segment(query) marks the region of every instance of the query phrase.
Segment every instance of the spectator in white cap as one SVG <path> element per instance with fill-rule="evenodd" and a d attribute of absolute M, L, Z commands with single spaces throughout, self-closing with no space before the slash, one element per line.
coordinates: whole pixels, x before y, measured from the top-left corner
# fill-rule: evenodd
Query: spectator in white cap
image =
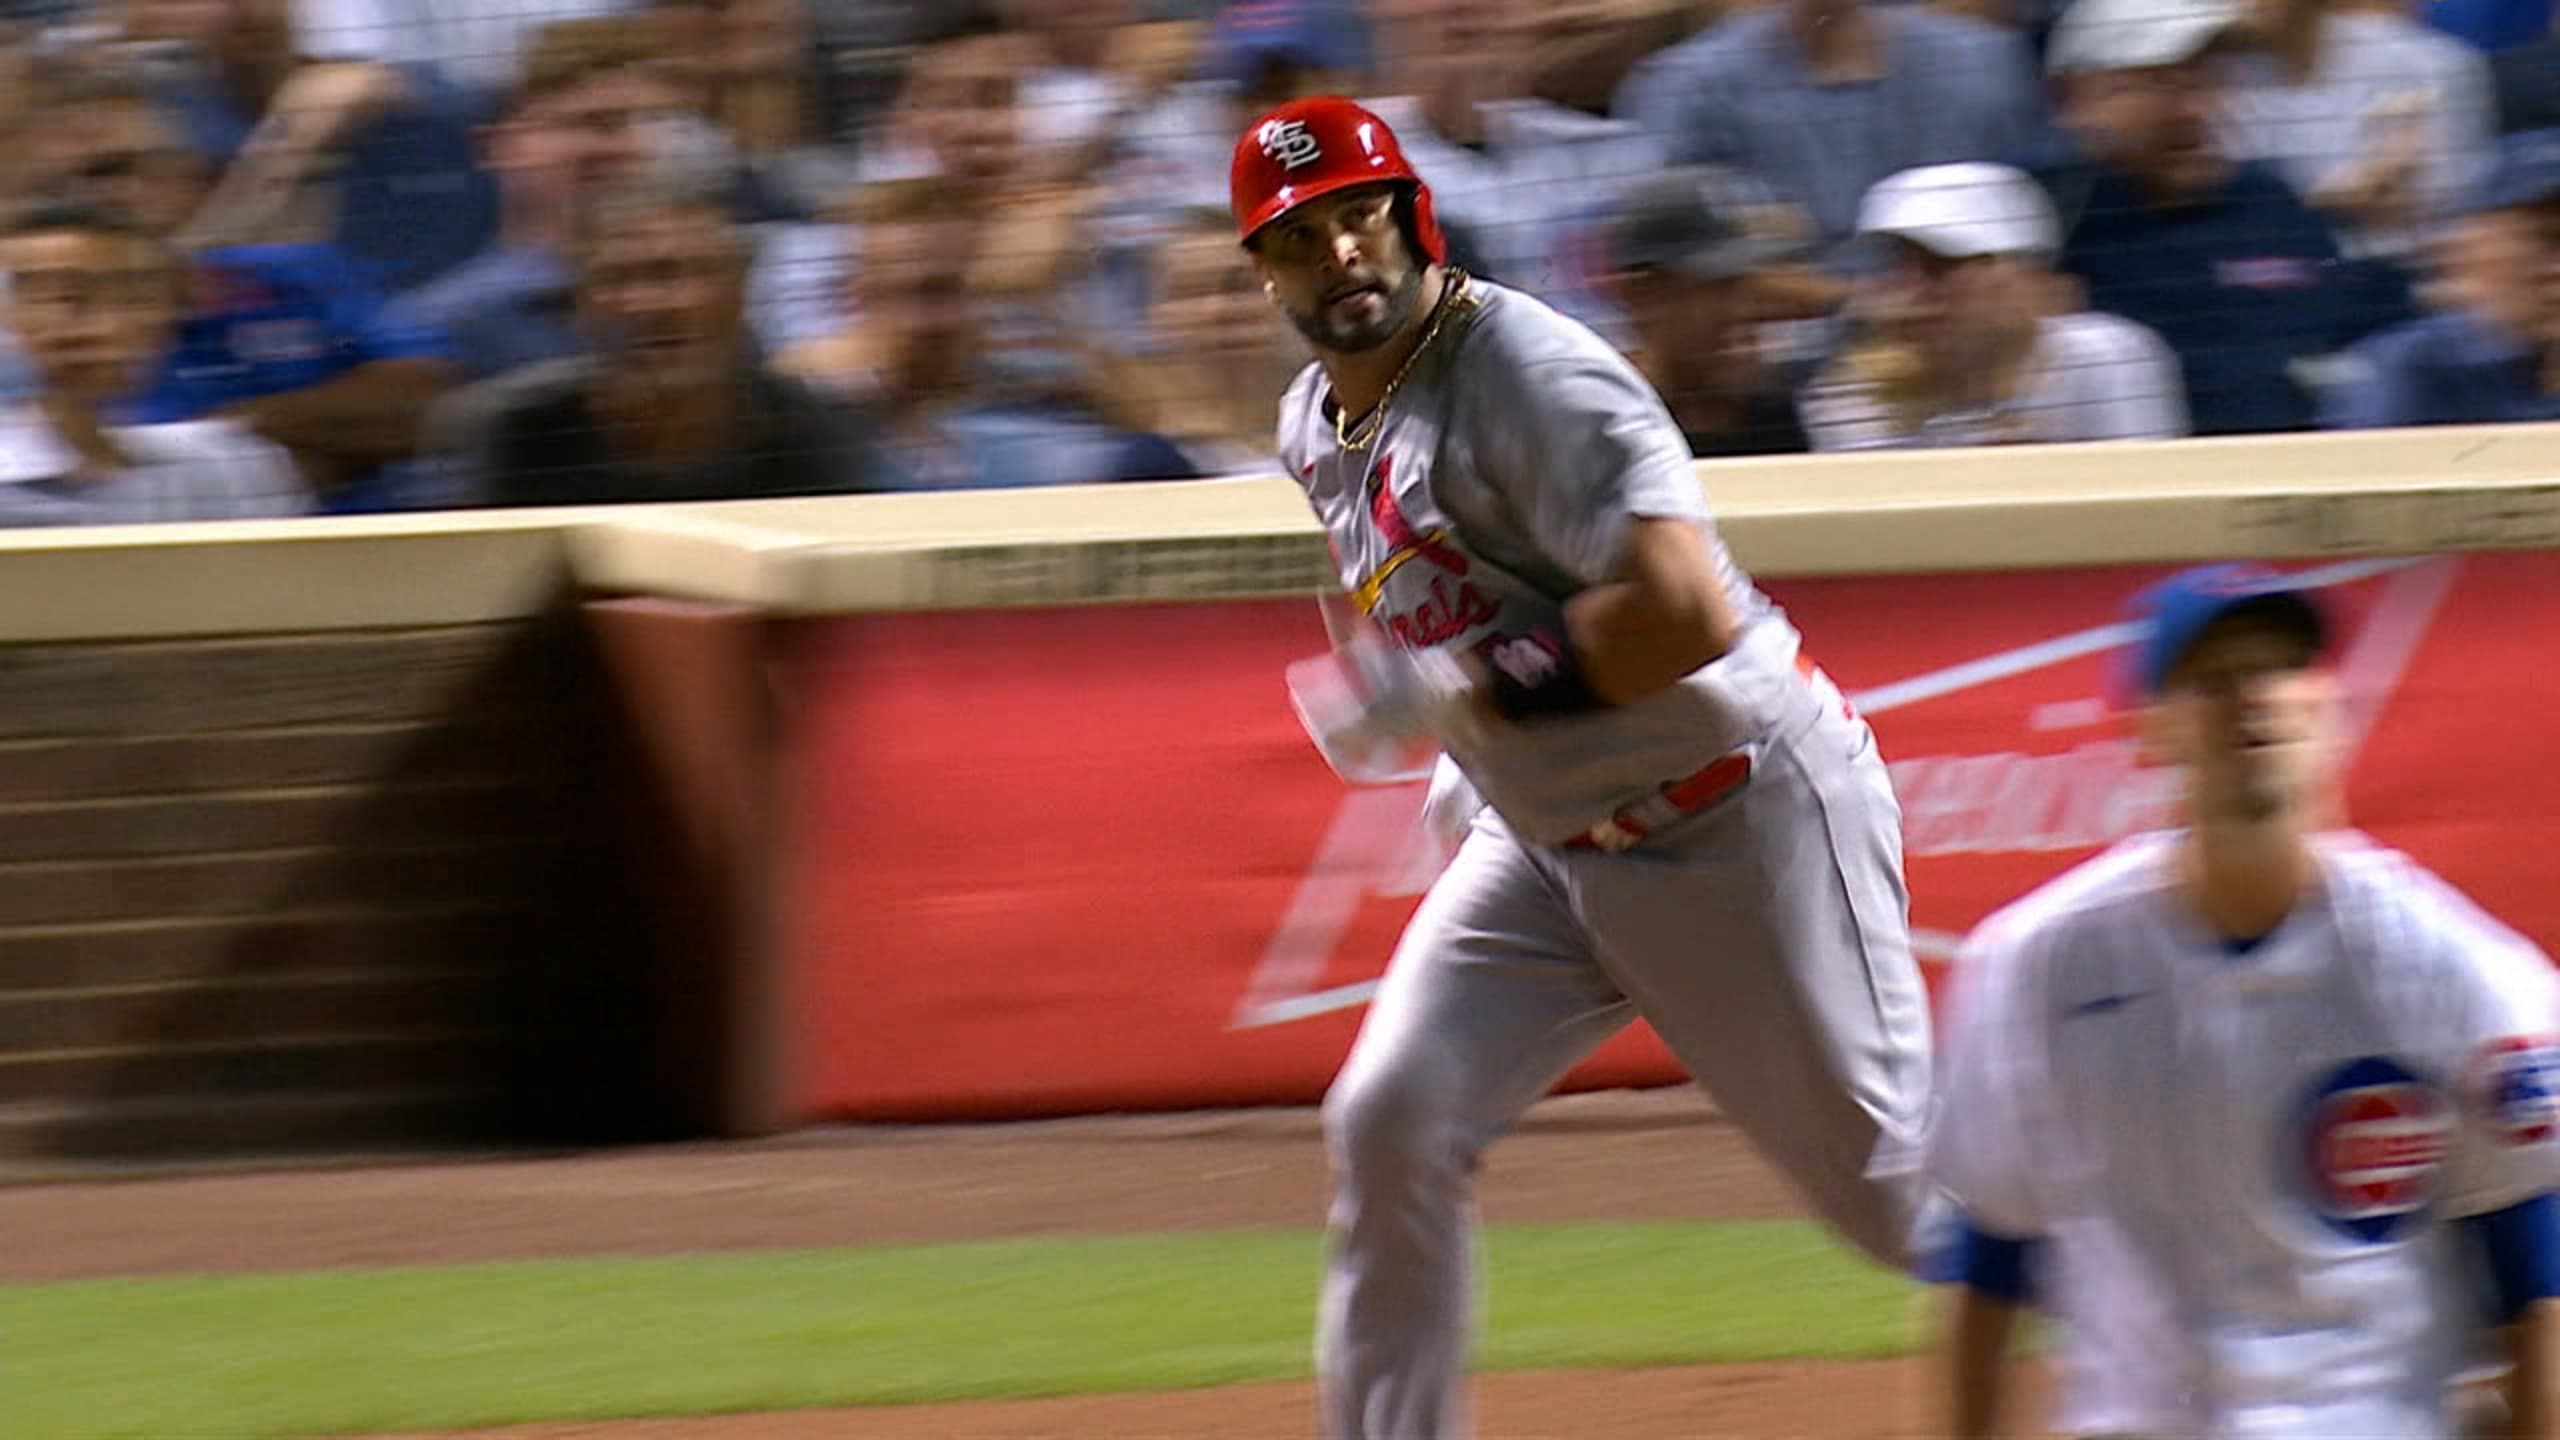
<path fill-rule="evenodd" d="M 2344 258 L 2334 226 L 2267 167 L 2232 156 L 2219 132 L 2226 49 L 2238 40 L 2238 11 L 2224 0 L 2076 0 L 2055 25 L 2047 63 L 2057 78 L 2068 153 L 2036 167 L 2061 222 L 2058 269 L 2084 283 L 2088 307 L 2147 325 L 2166 341 L 2181 365 L 2192 428 L 2200 435 L 2308 429 L 2314 422 L 2313 395 L 2305 382 L 2315 365 L 2364 335 L 2410 316 L 2408 278 L 2394 266 Z"/>
<path fill-rule="evenodd" d="M 1860 210 L 1859 235 L 1885 252 L 1879 271 L 1863 288 L 1853 313 L 1862 333 L 1806 392 L 1801 407 L 1813 449 L 1824 451 L 2174 437 L 2189 431 L 2178 367 L 2165 342 L 2145 327 L 2114 316 L 2066 308 L 2070 288 L 2051 273 L 2060 235 L 2048 198 L 2024 172 L 1996 163 L 1962 163 L 1905 170 L 1870 189 Z"/>

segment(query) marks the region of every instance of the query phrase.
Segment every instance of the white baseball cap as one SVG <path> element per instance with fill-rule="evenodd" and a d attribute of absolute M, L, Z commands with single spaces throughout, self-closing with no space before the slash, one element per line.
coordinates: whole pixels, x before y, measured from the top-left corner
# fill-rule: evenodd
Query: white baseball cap
<path fill-rule="evenodd" d="M 2044 189 L 2019 169 L 1995 163 L 1968 162 L 1921 167 L 1900 172 L 1874 185 L 1864 197 L 1857 222 L 1860 234 L 1901 238 L 1950 260 L 1994 256 L 2052 257 L 2059 249 L 2059 224 Z"/>
<path fill-rule="evenodd" d="M 2061 15 L 2048 41 L 2046 64 L 2050 73 L 2120 70 L 2170 65 L 2195 58 L 2241 21 L 2240 10 L 2231 0 L 2076 0 Z"/>

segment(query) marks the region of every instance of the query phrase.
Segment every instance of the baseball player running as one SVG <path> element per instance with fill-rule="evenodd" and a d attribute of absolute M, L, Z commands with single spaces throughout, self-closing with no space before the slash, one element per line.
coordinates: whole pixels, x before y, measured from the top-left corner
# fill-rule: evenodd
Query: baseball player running
<path fill-rule="evenodd" d="M 1481 1152 L 1573 1064 L 1639 1015 L 1837 1230 L 1874 1257 L 1900 1265 L 1911 1235 L 1930 1047 L 1925 995 L 1909 947 L 1896 804 L 1872 733 L 1798 651 L 1799 636 L 1720 545 L 1679 428 L 1630 365 L 1603 340 L 1534 299 L 1450 269 L 1430 197 L 1384 122 L 1346 100 L 1321 97 L 1276 109 L 1241 136 L 1231 167 L 1235 221 L 1268 294 L 1319 357 L 1284 397 L 1278 450 L 1325 527 L 1361 625 L 1340 647 L 1344 684 L 1297 686 L 1300 715 L 1337 771 L 1367 774 L 1377 752 L 1420 737 L 1439 744 L 1480 801 L 1455 857 L 1412 919 L 1324 1111 L 1334 1182 L 1318 1348 L 1325 1415 L 1334 1436 L 1415 1439 L 1459 1434 L 1471 1284 L 1469 1183 Z"/>
<path fill-rule="evenodd" d="M 2508 1421 L 2519 1436 L 2557 1435 L 2552 1351 L 2560 1253 L 2552 1191 L 2560 1181 L 2560 1090 L 2554 1089 L 2560 987 L 2542 954 L 2408 858 L 2341 826 L 2337 761 L 2342 697 L 2322 658 L 2327 625 L 2314 597 L 2257 566 L 2216 566 L 2180 573 L 2141 595 L 2129 668 L 2146 745 L 2183 783 L 2182 829 L 2129 839 L 1988 919 L 1958 962 L 1928 1167 L 1966 1217 L 1945 1278 L 1957 1279 L 1944 1348 L 1956 1437 L 1989 1436 L 1999 1423 L 2009 1334 L 2026 1282 L 2066 1326 L 2054 1429 L 2068 1436 L 2415 1440 L 2458 1433 L 2451 1386 L 2491 1326 L 2504 1329 Z"/>

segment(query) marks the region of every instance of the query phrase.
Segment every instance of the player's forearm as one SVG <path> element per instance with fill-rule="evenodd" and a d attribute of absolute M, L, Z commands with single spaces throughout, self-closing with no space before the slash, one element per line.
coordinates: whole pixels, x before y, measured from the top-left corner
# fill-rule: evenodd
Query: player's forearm
<path fill-rule="evenodd" d="M 1626 704 L 1661 690 L 1724 654 L 1731 647 L 1737 627 L 1698 530 L 1686 522 L 1647 518 L 1631 528 L 1622 577 L 1579 594 L 1567 605 L 1565 617 L 1581 666 L 1593 693 L 1610 704 Z"/>
<path fill-rule="evenodd" d="M 1948 1433 L 1955 1440 L 1984 1440 L 1998 1433 L 2005 1394 L 2008 1356 L 2018 1311 L 2017 1305 L 1967 1286 L 1956 1286 L 1952 1292 L 1943 1359 L 1947 1385 Z"/>
<path fill-rule="evenodd" d="M 2544 1299 L 2534 1301 L 2503 1331 L 2511 1369 L 2506 1384 L 2507 1427 L 2504 1433 L 2516 1440 L 2560 1440 L 2560 1370 L 2560 1353 L 2555 1353 L 2555 1345 L 2560 1345 L 2560 1301 Z"/>

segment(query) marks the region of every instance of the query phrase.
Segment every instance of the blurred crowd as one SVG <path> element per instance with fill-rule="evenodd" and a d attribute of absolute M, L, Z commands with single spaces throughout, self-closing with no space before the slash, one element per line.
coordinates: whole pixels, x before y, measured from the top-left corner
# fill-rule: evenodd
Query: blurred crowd
<path fill-rule="evenodd" d="M 0 523 L 55 523 L 1087 483 L 1268 474 L 1277 397 L 1307 356 L 1261 295 L 1225 209 L 1229 148 L 1251 115 L 1302 94 L 1352 94 L 1387 117 L 1434 191 L 1460 264 L 1580 317 L 1629 351 L 1704 456 L 2560 418 L 2560 47 L 2551 0 L 879 0 L 0 0 L 1 188 Z"/>

